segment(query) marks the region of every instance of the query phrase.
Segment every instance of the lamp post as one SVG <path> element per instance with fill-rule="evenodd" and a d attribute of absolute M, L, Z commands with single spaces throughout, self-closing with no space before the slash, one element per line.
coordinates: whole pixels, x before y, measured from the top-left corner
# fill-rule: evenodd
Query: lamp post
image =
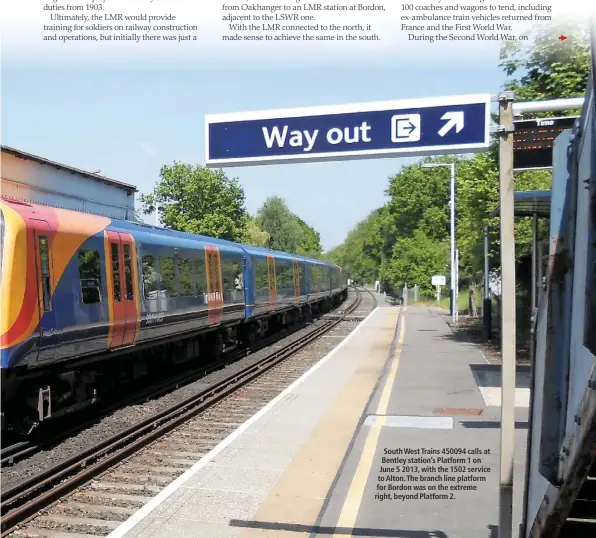
<path fill-rule="evenodd" d="M 455 240 L 455 162 L 451 163 L 431 163 L 421 164 L 422 168 L 428 168 L 449 167 L 451 172 L 450 185 L 450 242 L 451 240 L 450 255 L 451 280 L 450 289 L 450 311 L 454 324 L 457 320 L 456 287 L 457 286 L 456 277 Z"/>

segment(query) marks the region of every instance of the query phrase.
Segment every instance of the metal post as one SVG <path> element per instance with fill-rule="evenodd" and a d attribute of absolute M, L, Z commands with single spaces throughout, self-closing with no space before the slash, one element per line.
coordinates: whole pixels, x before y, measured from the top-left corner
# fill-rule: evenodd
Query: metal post
<path fill-rule="evenodd" d="M 485 336 L 487 340 L 491 340 L 491 327 L 492 305 L 490 289 L 489 258 L 489 244 L 488 225 L 485 223 L 484 230 L 484 293 L 483 312 Z"/>
<path fill-rule="evenodd" d="M 499 538 L 511 538 L 513 529 L 512 524 L 514 444 L 516 360 L 515 325 L 515 254 L 514 231 L 514 183 L 513 160 L 513 104 L 514 96 L 512 92 L 503 92 L 499 97 L 499 158 L 501 261 L 502 274 L 501 281 L 502 311 L 501 335 L 502 363 L 501 441 L 500 470 Z"/>
<path fill-rule="evenodd" d="M 538 244 L 538 266 L 537 270 L 538 276 L 538 300 L 540 300 L 541 292 L 543 288 L 543 256 L 544 258 L 543 249 L 543 243 L 541 240 Z"/>
<path fill-rule="evenodd" d="M 450 294 L 450 314 L 452 317 L 452 322 L 456 322 L 455 293 L 456 293 L 455 286 L 456 277 L 455 260 L 455 204 L 455 162 L 450 163 L 427 163 L 420 165 L 424 168 L 432 168 L 449 166 L 451 171 L 450 178 L 450 200 L 449 204 L 450 208 L 450 263 L 451 271 Z"/>
<path fill-rule="evenodd" d="M 532 253 L 531 290 L 531 310 L 530 349 L 530 360 L 533 361 L 535 349 L 535 339 L 534 337 L 536 321 L 537 293 L 537 252 L 538 230 L 538 217 L 536 213 L 533 214 L 532 231 Z"/>
<path fill-rule="evenodd" d="M 457 307 L 455 293 L 456 276 L 455 259 L 455 165 L 454 161 L 451 165 L 450 188 L 450 235 L 451 277 L 451 292 L 450 296 L 452 320 L 455 324 L 457 315 L 456 314 Z"/>
<path fill-rule="evenodd" d="M 455 279 L 454 290 L 455 288 L 454 297 L 454 313 L 453 318 L 455 323 L 458 323 L 459 304 L 458 305 L 459 299 L 459 251 L 457 248 L 455 251 L 455 265 L 454 263 L 455 271 Z"/>

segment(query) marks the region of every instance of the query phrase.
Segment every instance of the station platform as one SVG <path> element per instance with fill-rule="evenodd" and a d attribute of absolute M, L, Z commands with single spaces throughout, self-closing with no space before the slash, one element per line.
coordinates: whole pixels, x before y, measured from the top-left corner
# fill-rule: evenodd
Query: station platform
<path fill-rule="evenodd" d="M 428 307 L 382 307 L 377 308 L 344 340 L 322 360 L 108 536 L 112 538 L 225 538 L 348 536 L 415 538 L 476 538 L 497 536 L 499 487 L 500 413 L 499 367 L 490 366 L 476 346 L 457 341 L 440 312 Z M 519 375 L 516 411 L 516 436 L 514 510 L 515 527 L 521 519 L 528 406 L 526 395 L 528 380 L 523 372 Z"/>

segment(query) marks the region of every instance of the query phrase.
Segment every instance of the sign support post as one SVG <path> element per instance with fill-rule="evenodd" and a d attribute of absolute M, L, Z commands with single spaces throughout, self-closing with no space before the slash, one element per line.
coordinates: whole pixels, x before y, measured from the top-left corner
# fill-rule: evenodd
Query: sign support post
<path fill-rule="evenodd" d="M 502 380 L 501 425 L 500 484 L 499 523 L 498 538 L 512 538 L 513 476 L 514 451 L 516 352 L 515 333 L 515 262 L 514 217 L 513 122 L 513 92 L 503 92 L 499 97 L 499 183 L 502 281 L 501 284 L 502 306 Z"/>
<path fill-rule="evenodd" d="M 485 336 L 487 340 L 491 340 L 491 318 L 492 314 L 491 307 L 492 302 L 491 299 L 490 283 L 489 268 L 489 241 L 488 226 L 486 223 L 484 226 L 484 295 L 483 312 Z"/>

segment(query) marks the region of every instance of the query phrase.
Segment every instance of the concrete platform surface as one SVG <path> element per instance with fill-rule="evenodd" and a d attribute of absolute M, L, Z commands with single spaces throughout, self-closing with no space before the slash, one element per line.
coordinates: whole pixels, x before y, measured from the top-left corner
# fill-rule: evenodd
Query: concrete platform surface
<path fill-rule="evenodd" d="M 366 318 L 338 347 L 111 534 L 110 538 L 262 537 L 277 536 L 381 536 L 405 538 L 476 538 L 497 536 L 499 489 L 500 408 L 481 389 L 494 382 L 494 374 L 476 347 L 455 340 L 449 327 L 434 309 L 418 307 L 383 307 Z M 521 517 L 528 404 L 518 396 L 516 440 L 514 519 L 516 527 Z"/>

